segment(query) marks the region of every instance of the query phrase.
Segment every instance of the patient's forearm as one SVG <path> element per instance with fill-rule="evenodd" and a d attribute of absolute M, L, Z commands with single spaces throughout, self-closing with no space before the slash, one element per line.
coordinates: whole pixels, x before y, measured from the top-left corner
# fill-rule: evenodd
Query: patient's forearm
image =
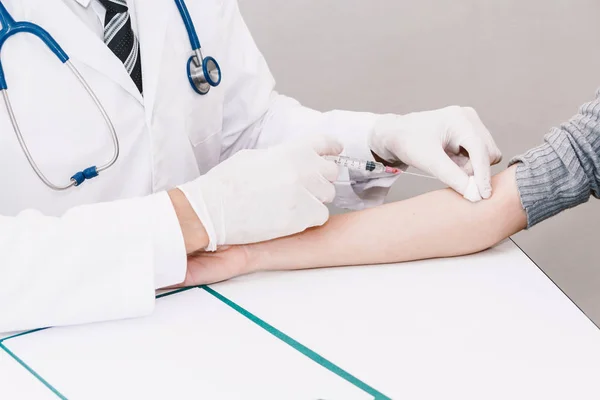
<path fill-rule="evenodd" d="M 250 246 L 249 250 L 259 255 L 259 269 L 300 269 L 333 266 L 397 262 L 421 259 L 462 255 L 482 251 L 526 227 L 526 216 L 521 205 L 515 181 L 515 168 L 511 167 L 493 178 L 494 194 L 490 199 L 474 204 L 464 200 L 461 196 L 449 189 L 432 192 L 414 198 L 364 211 L 335 216 L 325 225 L 294 236 Z"/>

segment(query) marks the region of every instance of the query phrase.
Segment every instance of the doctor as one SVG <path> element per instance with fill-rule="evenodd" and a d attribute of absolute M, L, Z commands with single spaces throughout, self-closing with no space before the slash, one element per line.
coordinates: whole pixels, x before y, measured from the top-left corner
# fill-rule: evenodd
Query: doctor
<path fill-rule="evenodd" d="M 325 223 L 329 215 L 323 203 L 333 201 L 344 207 L 361 208 L 381 203 L 394 179 L 342 173 L 319 156 L 342 152 L 357 158 L 376 158 L 395 165 L 411 165 L 434 175 L 462 194 L 467 188 L 471 171 L 481 197 L 490 197 L 490 165 L 500 161 L 501 155 L 490 135 L 473 110 L 456 106 L 403 116 L 335 111 L 320 114 L 274 91 L 274 81 L 241 16 L 235 0 L 187 0 L 187 7 L 181 0 L 2 0 L 2 86 L 6 107 L 0 107 L 0 185 L 0 332 L 54 325 L 63 325 L 147 315 L 154 307 L 154 289 L 180 283 L 185 279 L 187 254 L 201 250 L 214 251 L 219 245 L 248 243 L 288 235 Z M 43 28 L 61 48 L 51 51 L 29 26 L 17 24 L 24 20 Z M 192 22 L 203 47 L 198 52 L 190 26 Z M 320 132 L 337 138 L 305 139 Z M 83 87 L 77 73 L 90 87 Z"/>

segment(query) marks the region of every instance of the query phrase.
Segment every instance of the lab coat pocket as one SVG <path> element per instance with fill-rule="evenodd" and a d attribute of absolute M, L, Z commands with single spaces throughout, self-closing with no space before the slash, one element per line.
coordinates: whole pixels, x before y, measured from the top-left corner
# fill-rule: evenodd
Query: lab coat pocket
<path fill-rule="evenodd" d="M 219 87 L 213 87 L 208 94 L 202 96 L 194 93 L 195 97 L 189 100 L 191 105 L 186 111 L 185 122 L 185 129 L 189 136 L 191 144 L 196 147 L 208 141 L 215 135 L 219 135 L 222 129 L 223 111 L 223 94 Z"/>
<path fill-rule="evenodd" d="M 204 95 L 200 95 L 194 92 L 188 84 L 187 90 L 193 94 L 185 93 L 187 98 L 185 102 L 184 129 L 187 134 L 192 147 L 199 167 L 201 172 L 205 172 L 217 164 L 220 157 L 220 149 L 223 114 L 223 94 L 220 87 L 212 87 L 208 94 Z"/>
<path fill-rule="evenodd" d="M 196 145 L 193 146 L 193 149 L 197 164 L 200 173 L 204 174 L 218 164 L 220 160 L 221 146 L 221 137 L 218 132 L 211 135 Z"/>

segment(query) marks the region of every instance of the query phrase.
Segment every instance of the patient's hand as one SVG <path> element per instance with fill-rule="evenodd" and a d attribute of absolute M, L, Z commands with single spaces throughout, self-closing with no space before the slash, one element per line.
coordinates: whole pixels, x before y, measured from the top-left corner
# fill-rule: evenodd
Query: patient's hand
<path fill-rule="evenodd" d="M 221 248 L 216 252 L 200 252 L 188 256 L 188 261 L 186 277 L 184 282 L 180 286 L 192 286 L 215 283 L 229 279 L 234 277 L 252 272 L 257 264 L 247 246 L 229 246 Z"/>

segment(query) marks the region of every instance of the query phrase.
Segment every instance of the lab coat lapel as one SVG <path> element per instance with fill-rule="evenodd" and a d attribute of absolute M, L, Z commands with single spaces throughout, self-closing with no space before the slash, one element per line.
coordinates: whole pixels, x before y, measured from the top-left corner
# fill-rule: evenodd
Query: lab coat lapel
<path fill-rule="evenodd" d="M 71 58 L 83 63 L 109 78 L 118 84 L 141 103 L 143 102 L 142 96 L 127 72 L 123 64 L 101 40 L 64 4 L 63 0 L 29 0 L 25 18 L 14 16 L 18 19 L 26 19 L 38 24 L 50 33 Z"/>
<path fill-rule="evenodd" d="M 147 122 L 150 125 L 152 121 L 152 116 L 159 83 L 160 71 L 162 63 L 162 57 L 167 31 L 168 23 L 176 8 L 172 0 L 135 0 L 138 30 L 141 48 L 143 74 L 144 94 L 144 100 Z"/>

